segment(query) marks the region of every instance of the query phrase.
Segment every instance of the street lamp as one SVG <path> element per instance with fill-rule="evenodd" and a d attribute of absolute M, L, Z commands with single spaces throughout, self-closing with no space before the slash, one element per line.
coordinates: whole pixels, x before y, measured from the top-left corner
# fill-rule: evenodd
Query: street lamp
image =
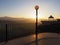
<path fill-rule="evenodd" d="M 36 14 L 36 45 L 38 45 L 38 30 L 37 32 L 38 28 L 38 12 L 39 6 L 37 5 L 35 6 Z"/>

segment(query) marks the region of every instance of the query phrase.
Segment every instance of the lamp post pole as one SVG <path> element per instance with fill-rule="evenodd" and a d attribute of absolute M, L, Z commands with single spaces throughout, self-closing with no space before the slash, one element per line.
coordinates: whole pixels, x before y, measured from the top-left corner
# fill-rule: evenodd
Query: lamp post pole
<path fill-rule="evenodd" d="M 36 14 L 36 45 L 38 45 L 38 12 L 39 6 L 37 5 L 35 6 Z"/>

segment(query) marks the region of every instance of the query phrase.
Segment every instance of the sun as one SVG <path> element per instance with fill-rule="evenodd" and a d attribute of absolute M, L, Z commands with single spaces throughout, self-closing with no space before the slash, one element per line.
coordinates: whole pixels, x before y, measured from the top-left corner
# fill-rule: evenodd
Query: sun
<path fill-rule="evenodd" d="M 43 15 L 42 14 L 38 14 L 38 19 L 42 19 L 43 17 Z M 36 15 L 31 15 L 31 18 L 35 19 L 36 17 Z"/>

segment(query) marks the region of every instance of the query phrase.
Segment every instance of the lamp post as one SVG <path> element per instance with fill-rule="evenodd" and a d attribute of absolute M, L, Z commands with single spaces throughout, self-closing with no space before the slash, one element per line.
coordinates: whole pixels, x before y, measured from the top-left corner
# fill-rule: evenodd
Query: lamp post
<path fill-rule="evenodd" d="M 36 45 L 38 45 L 38 30 L 37 32 L 38 28 L 38 12 L 39 6 L 37 5 L 35 6 L 36 14 Z"/>

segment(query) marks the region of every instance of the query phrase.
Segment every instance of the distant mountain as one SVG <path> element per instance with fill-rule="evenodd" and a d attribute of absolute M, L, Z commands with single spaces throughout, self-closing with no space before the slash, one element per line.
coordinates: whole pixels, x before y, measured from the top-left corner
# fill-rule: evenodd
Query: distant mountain
<path fill-rule="evenodd" d="M 18 18 L 14 18 L 5 16 L 6 17 L 0 17 L 0 20 L 16 20 Z"/>
<path fill-rule="evenodd" d="M 6 17 L 0 17 L 0 21 L 11 21 L 9 22 L 13 21 L 11 22 L 22 23 L 35 23 L 35 20 L 34 19 L 26 18 L 15 18 L 4 16 Z"/>

